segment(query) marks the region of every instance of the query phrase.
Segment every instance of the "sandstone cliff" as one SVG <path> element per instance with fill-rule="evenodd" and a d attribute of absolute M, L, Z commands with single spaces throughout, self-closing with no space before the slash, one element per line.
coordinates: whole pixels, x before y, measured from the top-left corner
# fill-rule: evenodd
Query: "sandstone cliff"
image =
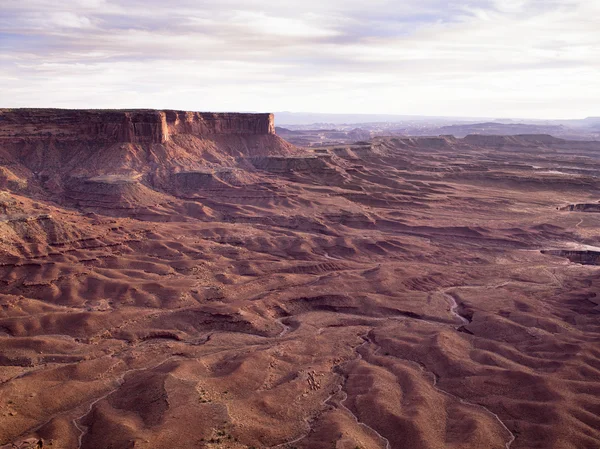
<path fill-rule="evenodd" d="M 0 109 L 0 166 L 4 166 L 11 174 L 3 177 L 6 185 L 11 180 L 10 176 L 15 175 L 21 185 L 33 186 L 42 184 L 46 190 L 61 191 L 65 180 L 72 177 L 81 178 L 110 175 L 143 175 L 142 183 L 157 185 L 170 178 L 171 173 L 186 170 L 200 170 L 213 167 L 235 167 L 249 157 L 294 154 L 297 148 L 275 135 L 273 114 L 207 113 L 165 110 L 72 110 L 50 109 Z"/>
<path fill-rule="evenodd" d="M 72 110 L 50 109 L 0 109 L 0 140 L 9 141 L 42 139 L 87 141 L 119 143 L 165 143 L 177 134 L 208 135 L 275 135 L 274 118 L 272 114 L 214 113 L 205 113 L 167 110 L 163 111 L 147 110 Z"/>

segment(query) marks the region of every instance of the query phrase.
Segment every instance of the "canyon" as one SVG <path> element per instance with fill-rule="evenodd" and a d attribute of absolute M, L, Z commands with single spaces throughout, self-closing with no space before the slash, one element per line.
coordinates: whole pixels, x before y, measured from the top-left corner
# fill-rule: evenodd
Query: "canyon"
<path fill-rule="evenodd" d="M 600 141 L 572 141 L 543 134 L 386 137 L 302 149 L 276 135 L 273 115 L 141 110 L 0 109 L 0 448 L 211 448 L 465 449 L 596 448 L 600 446 L 600 301 L 599 261 Z"/>

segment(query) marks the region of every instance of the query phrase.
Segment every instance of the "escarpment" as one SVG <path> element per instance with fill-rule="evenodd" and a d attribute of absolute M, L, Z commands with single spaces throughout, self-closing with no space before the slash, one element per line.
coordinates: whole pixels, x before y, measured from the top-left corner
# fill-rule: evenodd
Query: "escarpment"
<path fill-rule="evenodd" d="M 70 140 L 118 143 L 166 143 L 172 136 L 180 134 L 207 135 L 223 134 L 274 135 L 275 131 L 273 114 L 211 113 L 164 110 L 73 110 L 51 109 L 0 109 L 0 140 L 25 141 L 49 139 L 53 141 Z"/>
<path fill-rule="evenodd" d="M 246 157 L 267 156 L 287 156 L 298 152 L 297 148 L 275 135 L 274 114 L 210 113 L 164 110 L 71 110 L 49 109 L 0 109 L 0 162 L 8 171 L 19 176 L 0 176 L 0 184 L 20 187 L 41 188 L 54 194 L 63 191 L 70 178 L 117 177 L 137 177 L 142 183 L 166 188 L 172 173 L 182 171 L 210 170 L 216 167 L 235 167 Z"/>

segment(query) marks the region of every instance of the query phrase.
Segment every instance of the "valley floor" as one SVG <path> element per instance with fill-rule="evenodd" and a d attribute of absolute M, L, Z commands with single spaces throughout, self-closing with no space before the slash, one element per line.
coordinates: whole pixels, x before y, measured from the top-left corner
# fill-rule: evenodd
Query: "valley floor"
<path fill-rule="evenodd" d="M 590 205 L 600 201 L 600 157 L 596 145 L 511 140 L 508 144 L 456 140 L 378 138 L 365 145 L 324 148 L 309 156 L 257 157 L 222 170 L 192 171 L 178 176 L 168 188 L 157 189 L 137 176 L 97 176 L 67 185 L 60 198 L 28 193 L 15 181 L 13 190 L 1 193 L 0 263 L 0 448 L 238 448 L 575 449 L 600 448 L 600 274 L 600 215 Z"/>

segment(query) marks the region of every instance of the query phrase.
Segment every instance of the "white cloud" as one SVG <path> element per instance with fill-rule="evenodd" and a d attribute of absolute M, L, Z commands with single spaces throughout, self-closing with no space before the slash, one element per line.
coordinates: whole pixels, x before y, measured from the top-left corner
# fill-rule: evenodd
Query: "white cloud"
<path fill-rule="evenodd" d="M 59 4 L 45 0 L 25 0 L 4 5 L 0 24 L 0 86 L 4 106 L 114 107 L 163 107 L 222 110 L 293 110 L 336 112 L 545 117 L 600 115 L 600 83 L 596 75 L 600 66 L 600 33 L 595 22 L 600 13 L 598 0 L 465 0 L 455 4 L 439 0 L 408 0 L 338 1 L 296 0 L 266 6 L 257 0 L 225 0 L 218 2 L 179 0 L 167 3 L 154 0 L 67 0 Z"/>
<path fill-rule="evenodd" d="M 63 28 L 88 28 L 92 26 L 90 19 L 84 16 L 80 16 L 69 12 L 57 12 L 49 15 L 46 20 L 48 26 L 53 26 Z"/>
<path fill-rule="evenodd" d="M 319 16 L 308 16 L 304 18 L 297 18 L 270 16 L 263 12 L 245 11 L 236 11 L 232 20 L 236 24 L 241 27 L 247 27 L 252 34 L 259 35 L 263 34 L 268 35 L 296 37 L 305 37 L 309 38 L 314 37 L 324 37 L 337 35 L 338 33 L 330 29 L 318 26 Z"/>

